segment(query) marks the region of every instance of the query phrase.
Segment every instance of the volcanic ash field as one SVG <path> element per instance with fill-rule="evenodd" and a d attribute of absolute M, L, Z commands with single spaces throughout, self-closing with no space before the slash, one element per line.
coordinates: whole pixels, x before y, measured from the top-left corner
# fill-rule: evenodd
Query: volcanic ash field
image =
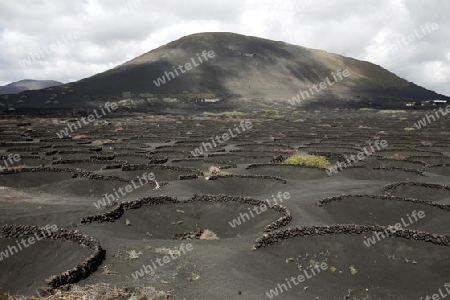
<path fill-rule="evenodd" d="M 280 119 L 269 119 L 249 115 L 253 127 L 214 147 L 204 149 L 204 155 L 195 157 L 192 152 L 218 134 L 225 133 L 243 120 L 238 118 L 221 119 L 212 117 L 133 114 L 112 116 L 80 128 L 69 137 L 60 139 L 56 135 L 68 119 L 44 117 L 3 118 L 0 122 L 0 191 L 0 287 L 12 294 L 33 295 L 37 289 L 63 287 L 69 284 L 88 285 L 103 283 L 135 291 L 152 286 L 164 300 L 168 293 L 175 299 L 268 299 L 280 294 L 279 299 L 417 299 L 431 295 L 450 286 L 450 186 L 450 121 L 442 119 L 419 130 L 404 130 L 423 116 L 421 111 L 383 114 L 375 112 L 317 111 Z M 282 164 L 283 159 L 299 152 L 323 156 L 333 165 L 384 139 L 388 146 L 369 152 L 360 161 L 329 176 L 324 168 Z M 292 279 L 301 276 L 306 275 L 302 283 Z M 144 174 L 155 179 L 142 181 Z M 10 163 L 15 154 L 21 158 Z M 319 264 L 327 267 L 318 271 Z"/>

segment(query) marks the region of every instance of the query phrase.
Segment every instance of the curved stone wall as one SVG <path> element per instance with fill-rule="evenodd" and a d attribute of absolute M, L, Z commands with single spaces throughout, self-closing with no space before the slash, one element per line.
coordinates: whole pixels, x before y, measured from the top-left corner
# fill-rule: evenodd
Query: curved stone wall
<path fill-rule="evenodd" d="M 284 240 L 299 236 L 324 236 L 334 234 L 359 234 L 380 232 L 384 232 L 389 229 L 386 227 L 377 225 L 373 226 L 349 224 L 326 226 L 309 226 L 297 228 L 292 228 L 282 231 L 273 232 L 264 234 L 263 237 L 257 239 L 254 244 L 252 250 L 258 249 L 282 242 Z M 450 236 L 441 235 L 428 233 L 428 232 L 404 229 L 393 232 L 391 236 L 417 241 L 429 242 L 438 245 L 450 247 Z"/>
<path fill-rule="evenodd" d="M 81 263 L 66 271 L 61 274 L 52 276 L 46 279 L 47 285 L 53 288 L 68 284 L 77 282 L 87 277 L 97 269 L 103 261 L 105 257 L 105 251 L 101 246 L 99 242 L 93 238 L 74 231 L 70 231 L 63 229 L 58 229 L 58 231 L 53 231 L 45 235 L 45 239 L 64 241 L 75 243 L 81 246 L 86 247 L 93 251 L 93 253 Z M 0 227 L 0 237 L 7 238 L 24 238 L 29 237 L 36 233 L 40 233 L 45 229 L 38 226 L 20 225 L 12 225 L 6 224 Z"/>

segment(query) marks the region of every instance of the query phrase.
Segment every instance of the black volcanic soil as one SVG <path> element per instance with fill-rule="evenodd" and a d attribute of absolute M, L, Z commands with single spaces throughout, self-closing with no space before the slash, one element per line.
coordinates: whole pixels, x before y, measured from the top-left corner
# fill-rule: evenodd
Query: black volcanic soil
<path fill-rule="evenodd" d="M 157 290 L 170 291 L 174 299 L 269 299 L 268 292 L 317 263 L 327 262 L 328 269 L 280 294 L 279 299 L 418 299 L 433 294 L 450 282 L 450 224 L 448 216 L 450 212 L 450 121 L 444 118 L 420 130 L 406 131 L 426 112 L 382 113 L 375 111 L 304 111 L 298 118 L 287 112 L 285 116 L 269 119 L 254 113 L 244 118 L 253 122 L 252 129 L 207 152 L 203 157 L 192 158 L 191 151 L 240 122 L 243 118 L 218 118 L 203 116 L 152 115 L 136 113 L 108 117 L 107 121 L 84 126 L 68 138 L 60 139 L 55 135 L 63 126 L 56 117 L 4 116 L 0 121 L 0 166 L 4 166 L 9 154 L 18 154 L 23 158 L 8 169 L 0 170 L 0 225 L 52 225 L 77 232 L 63 232 L 60 237 L 41 241 L 0 261 L 0 288 L 13 292 L 31 296 L 53 274 L 66 284 L 64 272 L 82 264 L 93 255 L 90 239 L 98 241 L 105 252 L 97 251 L 95 257 L 101 264 L 93 267 L 87 276 L 74 276 L 72 282 L 82 285 L 104 282 L 127 288 L 154 286 Z M 389 147 L 375 152 L 351 167 L 329 177 L 324 169 L 284 165 L 274 158 L 298 152 L 325 155 L 333 165 L 360 150 L 376 139 L 386 140 Z M 321 234 L 335 225 L 393 226 L 414 211 L 424 211 L 425 217 L 408 225 L 406 229 L 367 247 L 364 242 L 372 233 L 347 230 Z M 152 181 L 115 198 L 116 202 L 97 206 L 103 195 L 117 192 L 145 173 L 154 173 L 159 187 Z M 178 251 L 181 244 L 192 244 L 192 249 L 139 278 L 132 276 L 144 266 Z M 28 233 L 20 230 L 0 231 L 0 255 Z M 303 236 L 289 234 L 288 228 L 304 230 L 309 226 L 316 226 Z M 68 242 L 66 238 L 79 233 L 86 235 L 82 243 Z M 263 200 L 271 205 L 267 211 L 255 213 Z M 277 242 L 254 247 L 275 234 Z M 239 217 L 241 225 L 233 223 Z"/>

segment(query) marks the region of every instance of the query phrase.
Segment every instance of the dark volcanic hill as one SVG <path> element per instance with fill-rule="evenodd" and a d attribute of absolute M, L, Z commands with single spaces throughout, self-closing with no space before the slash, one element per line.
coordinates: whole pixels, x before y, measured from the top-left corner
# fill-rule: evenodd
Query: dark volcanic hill
<path fill-rule="evenodd" d="M 239 101 L 231 103 L 230 99 L 248 101 L 254 99 L 269 101 L 278 101 L 289 105 L 288 99 L 327 79 L 333 83 L 332 73 L 348 69 L 349 76 L 303 100 L 304 105 L 320 101 L 321 105 L 334 106 L 338 101 L 353 105 L 357 101 L 361 106 L 372 104 L 377 105 L 384 104 L 389 106 L 396 103 L 402 105 L 407 101 L 431 99 L 450 99 L 405 80 L 375 64 L 318 50 L 303 47 L 282 42 L 230 33 L 201 33 L 184 37 L 153 50 L 110 70 L 85 79 L 56 88 L 52 91 L 35 92 L 27 95 L 28 100 L 13 106 L 77 107 L 95 105 L 108 100 L 132 99 L 141 106 L 169 105 L 188 108 L 201 98 L 217 98 L 235 108 Z M 214 57 L 203 58 L 201 63 L 197 54 L 201 54 L 213 50 Z M 158 79 L 163 77 L 166 83 L 154 84 Z M 191 70 L 186 70 L 186 63 L 191 63 Z M 178 65 L 182 65 L 184 69 L 179 69 Z M 177 68 L 178 76 L 174 69 Z"/>
<path fill-rule="evenodd" d="M 0 86 L 0 95 L 5 94 L 14 94 L 19 93 L 23 91 L 30 90 L 37 90 L 54 86 L 58 86 L 64 84 L 61 82 L 50 80 L 36 80 L 24 79 L 26 80 L 22 80 L 15 82 L 13 82 L 4 86 Z"/>

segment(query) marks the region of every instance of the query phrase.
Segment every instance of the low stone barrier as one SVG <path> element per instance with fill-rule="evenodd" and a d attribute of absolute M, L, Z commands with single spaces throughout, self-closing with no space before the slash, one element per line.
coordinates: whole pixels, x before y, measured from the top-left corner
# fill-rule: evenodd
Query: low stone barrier
<path fill-rule="evenodd" d="M 96 271 L 105 258 L 105 251 L 101 246 L 99 242 L 93 238 L 75 231 L 70 231 L 63 229 L 59 229 L 56 231 L 48 232 L 44 238 L 51 240 L 68 241 L 90 249 L 95 252 L 81 263 L 59 275 L 54 275 L 46 279 L 47 285 L 52 288 L 56 288 L 63 285 L 74 283 L 86 278 L 95 271 Z M 45 229 L 38 226 L 20 225 L 11 225 L 7 224 L 0 227 L 0 237 L 5 238 L 24 238 L 29 237 L 36 233 L 40 233 Z"/>
<path fill-rule="evenodd" d="M 282 242 L 288 239 L 299 236 L 299 237 L 306 236 L 323 236 L 339 234 L 362 234 L 369 233 L 384 232 L 388 230 L 388 227 L 376 225 L 372 226 L 365 225 L 345 224 L 339 225 L 325 226 L 311 226 L 296 228 L 292 228 L 282 231 L 266 233 L 262 237 L 257 239 L 253 245 L 252 250 L 255 250 Z M 416 241 L 420 241 L 429 242 L 433 244 L 450 247 L 450 236 L 441 235 L 415 230 L 402 229 L 396 231 L 391 235 L 394 237 L 398 237 Z"/>
<path fill-rule="evenodd" d="M 285 207 L 279 204 L 275 204 L 270 206 L 264 201 L 247 197 L 234 196 L 222 195 L 199 195 L 195 194 L 192 198 L 184 202 L 187 203 L 200 202 L 221 202 L 225 203 L 230 202 L 235 202 L 239 203 L 252 205 L 257 206 L 266 205 L 268 209 L 272 209 L 283 214 L 283 216 L 269 224 L 270 225 L 265 226 L 265 232 L 275 230 L 281 227 L 285 226 L 292 220 L 292 216 L 289 210 Z"/>
<path fill-rule="evenodd" d="M 316 205 L 321 206 L 330 204 L 334 202 L 343 200 L 347 198 L 369 198 L 383 200 L 410 202 L 415 204 L 419 204 L 431 206 L 441 209 L 445 211 L 450 211 L 450 205 L 443 204 L 435 202 L 420 199 L 408 198 L 403 198 L 395 196 L 385 195 L 361 194 L 356 194 L 354 195 L 344 195 L 332 197 L 325 198 L 319 201 Z"/>

